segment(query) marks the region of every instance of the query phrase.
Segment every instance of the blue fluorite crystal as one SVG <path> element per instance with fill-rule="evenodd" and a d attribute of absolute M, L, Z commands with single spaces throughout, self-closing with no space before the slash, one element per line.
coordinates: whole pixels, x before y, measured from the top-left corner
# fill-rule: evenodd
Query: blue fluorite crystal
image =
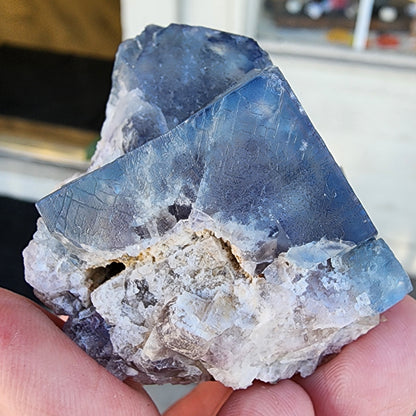
<path fill-rule="evenodd" d="M 117 55 L 112 79 L 113 85 L 107 108 L 107 118 L 110 122 L 120 116 L 116 124 L 123 137 L 122 142 L 123 150 L 127 152 L 168 131 L 214 100 L 225 91 L 241 82 L 245 77 L 254 72 L 259 71 L 271 65 L 270 57 L 251 39 L 205 28 L 180 25 L 171 25 L 163 29 L 152 24 L 146 28 L 142 34 L 121 44 Z M 114 136 L 114 130 L 109 135 Z"/>
<path fill-rule="evenodd" d="M 174 25 L 164 29 L 151 25 L 143 34 L 122 44 L 117 56 L 102 143 L 95 160 L 105 165 L 67 184 L 36 204 L 43 220 L 34 243 L 25 251 L 27 260 L 44 252 L 52 265 L 46 280 L 63 273 L 62 282 L 41 282 L 27 273 L 38 294 L 56 311 L 72 314 L 66 332 L 115 375 L 134 374 L 140 382 L 190 382 L 214 377 L 233 387 L 246 387 L 255 377 L 268 382 L 291 376 L 298 370 L 303 376 L 311 373 L 323 355 L 331 353 L 374 326 L 376 316 L 402 299 L 412 289 L 408 277 L 384 241 L 378 238 L 376 229 L 283 76 L 257 44 L 250 39 L 202 28 Z M 270 306 L 270 329 L 260 333 L 277 334 L 264 342 L 271 347 L 270 355 L 256 358 L 260 345 L 247 354 L 252 336 L 265 322 L 263 314 Z M 107 145 L 121 155 L 115 160 L 100 153 Z M 265 363 L 253 375 L 254 362 Z M 287 345 L 276 337 L 288 334 Z M 272 352 L 274 344 L 285 352 Z M 225 357 L 232 348 L 236 357 Z"/>
<path fill-rule="evenodd" d="M 272 67 L 221 97 L 166 134 L 141 146 L 113 162 L 63 187 L 37 204 L 39 210 L 51 232 L 60 233 L 76 245 L 85 245 L 104 250 L 122 248 L 146 238 L 161 236 L 176 223 L 168 207 L 183 205 L 201 211 L 227 227 L 237 226 L 248 240 L 254 231 L 263 237 L 263 244 L 276 242 L 276 250 L 259 257 L 259 261 L 269 261 L 281 251 L 326 237 L 331 240 L 343 240 L 360 243 L 374 236 L 376 231 L 372 223 L 279 70 Z M 250 248 L 262 251 L 259 241 L 250 240 Z M 149 200 L 153 209 L 147 209 Z"/>

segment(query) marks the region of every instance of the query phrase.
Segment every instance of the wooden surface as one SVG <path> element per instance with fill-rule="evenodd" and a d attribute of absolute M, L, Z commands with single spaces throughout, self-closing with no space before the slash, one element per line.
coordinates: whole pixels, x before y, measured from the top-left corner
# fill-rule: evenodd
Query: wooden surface
<path fill-rule="evenodd" d="M 113 58 L 121 39 L 120 8 L 120 0 L 0 0 L 0 43 L 33 48 L 44 49 L 52 51 L 78 54 L 94 57 Z"/>
<path fill-rule="evenodd" d="M 87 152 L 88 146 L 96 140 L 98 136 L 97 132 L 32 121 L 12 117 L 0 116 L 0 155 L 8 155 L 12 157 L 21 157 L 52 162 L 58 164 L 87 167 Z"/>

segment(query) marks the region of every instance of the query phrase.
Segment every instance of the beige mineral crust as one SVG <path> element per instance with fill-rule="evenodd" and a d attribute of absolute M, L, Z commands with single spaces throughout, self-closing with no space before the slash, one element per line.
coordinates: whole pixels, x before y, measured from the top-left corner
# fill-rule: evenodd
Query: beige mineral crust
<path fill-rule="evenodd" d="M 376 325 L 378 320 L 367 303 L 358 297 L 352 299 L 350 278 L 319 263 L 305 269 L 293 259 L 291 251 L 282 254 L 259 275 L 251 274 L 241 266 L 240 250 L 207 226 L 212 226 L 212 220 L 199 217 L 196 222 L 191 219 L 180 221 L 172 230 L 153 245 L 146 248 L 130 247 L 129 254 L 80 252 L 66 257 L 58 241 L 51 247 L 48 232 L 41 224 L 35 238 L 25 252 L 26 262 L 42 273 L 43 286 L 37 284 L 37 291 L 41 299 L 52 301 L 52 307 L 68 314 L 75 313 L 67 301 L 68 292 L 77 297 L 84 308 L 92 306 L 107 322 L 114 353 L 129 363 L 126 373 L 131 376 L 138 375 L 137 369 L 173 358 L 185 379 L 200 380 L 214 378 L 235 389 L 248 387 L 255 379 L 271 382 L 290 377 L 298 371 L 303 377 L 312 374 L 322 356 L 339 350 L 340 346 L 350 342 Z M 109 263 L 123 265 L 119 272 L 109 280 L 101 282 L 104 277 L 101 273 Z M 334 258 L 334 243 L 324 240 L 314 245 L 321 251 L 324 260 L 330 251 Z M 327 297 L 325 302 L 310 288 L 323 273 L 328 275 L 321 283 L 323 292 Z M 351 249 L 348 244 L 336 243 L 335 254 Z M 293 253 L 298 257 L 300 248 L 294 248 Z M 155 375 L 153 382 L 159 382 Z"/>

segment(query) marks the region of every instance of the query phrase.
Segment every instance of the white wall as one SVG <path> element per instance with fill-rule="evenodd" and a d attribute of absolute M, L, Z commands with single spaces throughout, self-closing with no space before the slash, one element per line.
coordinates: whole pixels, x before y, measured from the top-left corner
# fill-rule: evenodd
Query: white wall
<path fill-rule="evenodd" d="M 170 23 L 184 23 L 192 25 L 200 25 L 234 33 L 243 34 L 251 37 L 255 36 L 258 16 L 261 2 L 257 0 L 155 0 L 149 1 L 145 0 L 121 0 L 121 13 L 122 31 L 123 39 L 131 38 L 138 34 L 149 24 L 154 24 L 166 26 Z"/>

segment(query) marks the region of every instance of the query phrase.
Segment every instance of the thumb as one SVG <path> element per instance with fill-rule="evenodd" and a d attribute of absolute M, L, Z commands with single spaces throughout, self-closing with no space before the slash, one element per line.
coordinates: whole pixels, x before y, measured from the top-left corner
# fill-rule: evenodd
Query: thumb
<path fill-rule="evenodd" d="M 232 393 L 232 389 L 225 386 L 218 382 L 203 382 L 196 387 L 187 395 L 178 401 L 165 412 L 163 416 L 215 416 L 221 408 L 224 403 Z"/>
<path fill-rule="evenodd" d="M 83 415 L 96 416 L 158 416 L 159 412 L 144 391 L 136 391 L 114 377 L 76 346 L 41 309 L 31 302 L 4 289 L 0 289 L 0 414 L 34 416 L 38 415 L 51 416 L 79 416 Z"/>
<path fill-rule="evenodd" d="M 269 385 L 261 383 L 257 383 L 245 390 L 241 390 L 234 392 L 218 414 L 218 416 L 312 416 L 315 414 L 311 400 L 303 388 L 293 381 L 289 380 L 284 380 L 275 385 Z"/>

